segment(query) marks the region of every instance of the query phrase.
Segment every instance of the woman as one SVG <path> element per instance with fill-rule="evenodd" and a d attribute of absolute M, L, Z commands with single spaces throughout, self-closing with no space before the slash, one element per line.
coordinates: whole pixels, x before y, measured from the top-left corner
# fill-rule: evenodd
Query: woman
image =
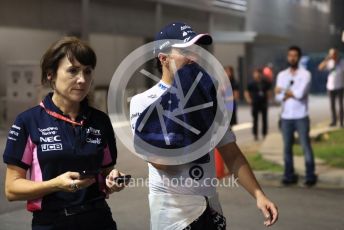
<path fill-rule="evenodd" d="M 239 99 L 240 101 L 239 86 L 236 79 L 234 75 L 234 68 L 231 66 L 226 66 L 224 69 L 230 81 L 233 92 L 234 102 L 233 110 L 231 119 L 230 124 L 232 126 L 236 125 L 238 124 L 237 117 L 237 106 Z"/>
<path fill-rule="evenodd" d="M 122 174 L 112 167 L 116 164 L 117 153 L 114 134 L 109 117 L 104 113 L 93 108 L 88 105 L 87 98 L 93 79 L 93 74 L 96 63 L 96 56 L 93 50 L 85 43 L 74 37 L 65 37 L 53 44 L 45 53 L 41 62 L 42 77 L 41 81 L 43 85 L 50 85 L 54 92 L 48 94 L 40 104 L 18 115 L 10 130 L 3 158 L 7 166 L 5 189 L 7 199 L 11 201 L 20 200 L 27 200 L 27 209 L 33 213 L 32 229 L 116 229 L 116 225 L 105 199 L 107 195 L 124 188 L 123 184 L 114 184 L 114 178 Z M 25 177 L 29 170 L 29 178 Z"/>

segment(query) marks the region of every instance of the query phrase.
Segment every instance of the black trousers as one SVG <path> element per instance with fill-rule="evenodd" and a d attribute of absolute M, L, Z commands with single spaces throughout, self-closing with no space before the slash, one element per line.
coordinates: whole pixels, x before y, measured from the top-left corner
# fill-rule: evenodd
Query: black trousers
<path fill-rule="evenodd" d="M 32 226 L 32 230 L 117 230 L 116 223 L 112 218 L 112 214 L 110 209 L 106 204 L 106 207 L 94 209 L 89 211 L 73 215 L 67 216 L 60 214 L 49 213 L 43 212 L 38 212 L 33 214 Z"/>
<path fill-rule="evenodd" d="M 262 104 L 264 105 L 254 105 L 256 104 L 252 105 L 252 109 L 253 125 L 252 132 L 254 136 L 258 136 L 258 126 L 259 114 L 261 114 L 262 120 L 262 135 L 265 137 L 268 131 L 268 105 Z"/>
<path fill-rule="evenodd" d="M 328 92 L 330 100 L 330 105 L 332 116 L 332 121 L 331 123 L 335 125 L 337 122 L 337 116 L 336 103 L 336 99 L 338 100 L 339 110 L 339 117 L 340 125 L 343 126 L 344 117 L 343 100 L 344 89 L 342 87 L 341 89 L 333 90 L 329 90 Z"/>

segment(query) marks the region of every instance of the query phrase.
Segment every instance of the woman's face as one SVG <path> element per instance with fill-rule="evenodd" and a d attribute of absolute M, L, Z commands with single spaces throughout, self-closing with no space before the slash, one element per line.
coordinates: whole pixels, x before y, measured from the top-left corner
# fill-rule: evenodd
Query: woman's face
<path fill-rule="evenodd" d="M 86 97 L 89 92 L 90 88 L 93 78 L 93 70 L 91 66 L 85 66 L 81 64 L 75 59 L 74 59 L 72 64 L 66 56 L 60 62 L 56 75 L 54 87 L 54 91 L 57 95 L 61 96 L 66 100 L 73 102 L 80 102 Z"/>

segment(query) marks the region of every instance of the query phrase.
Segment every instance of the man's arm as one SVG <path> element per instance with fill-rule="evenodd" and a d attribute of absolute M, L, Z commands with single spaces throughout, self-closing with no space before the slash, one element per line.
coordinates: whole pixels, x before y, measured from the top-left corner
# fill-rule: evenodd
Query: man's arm
<path fill-rule="evenodd" d="M 297 82 L 299 83 L 293 87 L 293 88 L 286 91 L 285 96 L 285 100 L 287 100 L 289 98 L 294 98 L 298 100 L 301 100 L 308 92 L 311 80 L 311 76 L 309 72 L 308 71 L 306 77 L 305 75 L 301 82 Z"/>
<path fill-rule="evenodd" d="M 278 218 L 278 213 L 277 208 L 266 196 L 262 190 L 252 171 L 252 170 L 243 154 L 235 142 L 232 142 L 218 148 L 219 151 L 228 169 L 231 174 L 238 178 L 239 182 L 257 201 L 257 207 L 261 210 L 265 218 L 264 225 L 269 226 L 276 222 Z"/>
<path fill-rule="evenodd" d="M 282 102 L 284 99 L 285 94 L 284 93 L 284 89 L 285 91 L 284 87 L 286 86 L 283 86 L 282 81 L 281 73 L 280 72 L 277 76 L 276 86 L 274 92 L 275 90 L 275 100 L 278 102 Z"/>
<path fill-rule="evenodd" d="M 234 89 L 233 92 L 234 99 L 238 101 L 239 99 L 240 101 L 240 95 L 239 90 Z"/>
<path fill-rule="evenodd" d="M 328 54 L 323 61 L 318 65 L 318 70 L 321 71 L 325 70 L 327 66 L 328 62 L 331 58 Z"/>
<path fill-rule="evenodd" d="M 244 92 L 244 96 L 246 101 L 248 104 L 252 104 L 252 100 L 250 94 L 248 90 L 245 90 Z"/>

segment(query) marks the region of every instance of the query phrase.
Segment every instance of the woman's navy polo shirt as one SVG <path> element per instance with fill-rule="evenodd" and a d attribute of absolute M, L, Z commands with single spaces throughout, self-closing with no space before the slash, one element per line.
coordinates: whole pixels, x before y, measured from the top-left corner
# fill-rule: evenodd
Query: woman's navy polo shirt
<path fill-rule="evenodd" d="M 70 123 L 50 115 L 45 110 L 49 110 L 57 113 L 63 115 L 62 111 L 57 108 L 52 101 L 52 93 L 49 93 L 43 101 L 44 107 L 38 106 L 32 108 L 20 114 L 16 119 L 9 132 L 6 146 L 3 157 L 5 163 L 18 166 L 30 172 L 29 176 L 32 181 L 46 181 L 54 178 L 68 171 L 78 172 L 85 170 L 97 170 L 115 165 L 117 156 L 115 137 L 109 117 L 104 113 L 89 106 L 86 101 L 81 103 L 81 112 L 75 121 L 79 122 L 83 121 L 81 126 L 74 126 Z M 47 210 L 56 210 L 75 205 L 82 204 L 99 199 L 104 199 L 106 195 L 104 178 L 99 174 L 97 178 L 97 182 L 87 188 L 79 190 L 73 193 L 67 192 L 55 192 L 38 199 L 28 201 L 27 208 L 30 211 Z"/>

